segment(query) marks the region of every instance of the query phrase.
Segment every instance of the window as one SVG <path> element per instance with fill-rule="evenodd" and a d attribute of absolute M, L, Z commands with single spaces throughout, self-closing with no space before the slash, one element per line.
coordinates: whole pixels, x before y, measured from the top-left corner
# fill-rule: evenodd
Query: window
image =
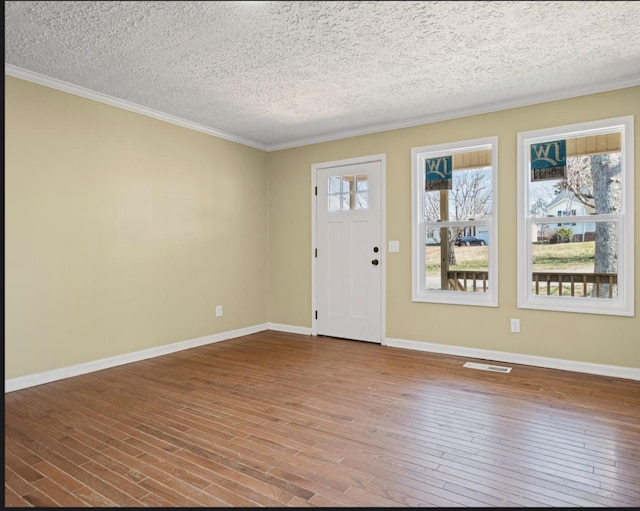
<path fill-rule="evenodd" d="M 334 211 L 358 209 L 368 209 L 368 173 L 362 173 L 354 175 L 332 176 L 328 178 L 328 212 Z"/>
<path fill-rule="evenodd" d="M 523 308 L 630 316 L 634 316 L 633 193 L 633 117 L 618 118 L 519 133 L 518 138 L 518 307 Z M 551 218 L 571 216 L 571 222 L 558 223 Z"/>
<path fill-rule="evenodd" d="M 412 301 L 417 302 L 429 302 L 489 306 L 497 306 L 497 136 L 481 139 L 412 148 Z"/>

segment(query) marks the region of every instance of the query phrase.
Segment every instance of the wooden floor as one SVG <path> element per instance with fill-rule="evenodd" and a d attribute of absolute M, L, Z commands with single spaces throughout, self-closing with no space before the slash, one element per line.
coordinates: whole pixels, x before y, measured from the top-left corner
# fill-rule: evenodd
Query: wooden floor
<path fill-rule="evenodd" d="M 501 363 L 495 365 L 513 367 L 509 374 L 462 368 L 468 359 L 386 347 L 375 344 L 268 331 L 5 394 L 5 506 L 176 507 L 402 506 L 493 507 L 623 507 L 640 505 L 640 382 Z"/>

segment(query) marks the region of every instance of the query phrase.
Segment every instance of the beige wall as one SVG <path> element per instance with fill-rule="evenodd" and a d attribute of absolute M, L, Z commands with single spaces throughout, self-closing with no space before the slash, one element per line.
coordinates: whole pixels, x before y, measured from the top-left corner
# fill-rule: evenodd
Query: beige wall
<path fill-rule="evenodd" d="M 269 153 L 10 77 L 5 78 L 5 379 L 25 376 L 270 322 L 304 328 L 311 328 L 311 164 L 381 153 L 386 153 L 386 239 L 400 240 L 400 253 L 387 254 L 386 337 L 610 365 L 640 368 L 640 318 L 520 310 L 516 306 L 516 133 L 521 131 L 624 115 L 640 116 L 640 87 Z M 499 308 L 411 303 L 410 148 L 495 135 L 499 136 Z M 521 318 L 521 334 L 508 332 L 511 317 Z M 640 278 L 638 236 L 635 244 L 636 290 Z M 215 318 L 215 305 L 224 305 L 224 317 Z M 638 233 L 640 205 L 636 205 L 635 226 Z M 635 196 L 640 196 L 640 177 L 636 177 Z M 639 148 L 640 127 L 636 126 L 635 147 Z M 636 155 L 636 176 L 640 164 L 640 155 Z"/>
<path fill-rule="evenodd" d="M 268 153 L 11 77 L 5 78 L 5 379 L 16 378 L 268 322 L 268 226 L 266 157 Z M 223 317 L 215 318 L 215 305 L 223 305 Z"/>
<path fill-rule="evenodd" d="M 387 254 L 386 281 L 386 337 L 568 360 L 626 367 L 640 368 L 640 318 L 539 311 L 518 309 L 516 293 L 516 148 L 517 132 L 613 117 L 632 115 L 640 119 L 640 86 L 626 89 L 410 128 L 390 131 L 269 153 L 270 274 L 269 279 L 269 317 L 271 322 L 311 328 L 311 164 L 382 153 L 386 153 L 386 232 L 388 240 L 400 240 L 400 252 Z M 499 308 L 416 303 L 411 302 L 411 147 L 422 146 L 477 138 L 499 136 Z M 640 235 L 636 234 L 635 246 L 636 290 L 640 279 Z M 640 155 L 636 150 L 635 167 L 635 197 L 640 197 Z M 521 334 L 510 334 L 509 318 L 521 318 Z M 640 201 L 635 208 L 635 232 L 640 224 Z M 635 147 L 640 148 L 640 126 L 635 126 Z"/>

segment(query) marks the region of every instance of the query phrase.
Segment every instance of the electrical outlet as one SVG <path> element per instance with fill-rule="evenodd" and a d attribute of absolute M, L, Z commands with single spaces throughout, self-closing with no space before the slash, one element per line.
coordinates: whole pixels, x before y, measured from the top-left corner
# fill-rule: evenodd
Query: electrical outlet
<path fill-rule="evenodd" d="M 520 323 L 519 319 L 510 319 L 511 332 L 514 333 L 519 333 L 520 331 Z"/>
<path fill-rule="evenodd" d="M 218 305 L 217 307 L 216 305 L 216 317 L 220 317 L 224 314 L 223 313 L 222 305 Z"/>

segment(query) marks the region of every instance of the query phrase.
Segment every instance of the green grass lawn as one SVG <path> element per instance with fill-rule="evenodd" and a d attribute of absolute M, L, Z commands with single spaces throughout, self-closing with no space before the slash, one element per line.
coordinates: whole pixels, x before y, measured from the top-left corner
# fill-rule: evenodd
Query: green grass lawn
<path fill-rule="evenodd" d="M 538 245 L 538 244 L 533 245 L 533 266 L 535 271 L 568 270 L 574 270 L 582 268 L 592 271 L 594 266 L 595 241 L 583 242 Z"/>
<path fill-rule="evenodd" d="M 595 241 L 583 242 L 552 244 L 533 244 L 533 265 L 534 271 L 593 271 L 595 245 Z M 488 246 L 472 246 L 470 247 L 455 247 L 456 265 L 450 267 L 451 270 L 488 270 Z M 431 247 L 426 247 L 426 257 L 427 273 L 440 272 L 440 246 Z"/>

